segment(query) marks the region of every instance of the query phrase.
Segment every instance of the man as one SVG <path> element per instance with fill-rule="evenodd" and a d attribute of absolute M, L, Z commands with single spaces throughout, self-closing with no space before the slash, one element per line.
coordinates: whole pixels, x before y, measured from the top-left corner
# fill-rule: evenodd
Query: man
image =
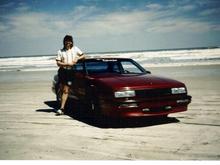
<path fill-rule="evenodd" d="M 78 60 L 86 58 L 85 57 L 85 56 L 81 50 L 78 47 L 74 46 L 73 37 L 69 35 L 66 35 L 63 40 L 63 48 L 58 51 L 58 54 L 56 60 L 57 64 L 59 67 L 58 73 L 58 77 L 62 87 L 62 94 L 63 92 L 61 99 L 61 106 L 59 110 L 57 111 L 57 115 L 63 115 L 65 106 L 68 96 L 70 88 L 71 82 L 70 80 L 72 79 L 69 74 L 71 71 L 72 66 L 76 64 Z"/>

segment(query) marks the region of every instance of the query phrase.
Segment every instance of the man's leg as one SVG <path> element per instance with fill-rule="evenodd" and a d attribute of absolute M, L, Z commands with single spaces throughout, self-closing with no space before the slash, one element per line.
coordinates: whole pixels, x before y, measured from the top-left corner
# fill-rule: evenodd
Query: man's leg
<path fill-rule="evenodd" d="M 63 92 L 61 100 L 61 108 L 60 109 L 64 112 L 65 105 L 68 98 L 69 90 L 69 86 L 65 85 L 63 87 Z"/>

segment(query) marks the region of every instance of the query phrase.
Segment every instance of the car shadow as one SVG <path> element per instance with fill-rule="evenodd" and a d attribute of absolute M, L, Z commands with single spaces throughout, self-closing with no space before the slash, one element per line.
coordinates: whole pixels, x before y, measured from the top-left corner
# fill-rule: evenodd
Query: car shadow
<path fill-rule="evenodd" d="M 178 123 L 180 121 L 179 120 L 173 117 L 147 117 L 141 118 L 121 119 L 109 118 L 101 116 L 95 115 L 90 111 L 92 110 L 87 110 L 87 108 L 78 102 L 76 101 L 70 103 L 70 101 L 68 100 L 65 113 L 67 115 L 73 119 L 87 124 L 93 126 L 100 128 L 126 128 L 145 127 L 154 126 L 158 125 L 174 123 Z M 45 101 L 44 103 L 49 107 L 52 109 L 43 109 L 35 110 L 38 112 L 55 113 L 59 106 L 56 101 Z"/>

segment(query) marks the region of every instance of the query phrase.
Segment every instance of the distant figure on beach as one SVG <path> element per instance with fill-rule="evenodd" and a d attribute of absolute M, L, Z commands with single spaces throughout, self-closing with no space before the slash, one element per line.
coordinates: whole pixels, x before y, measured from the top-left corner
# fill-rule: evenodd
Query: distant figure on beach
<path fill-rule="evenodd" d="M 72 67 L 72 66 L 76 64 L 78 60 L 85 58 L 85 56 L 81 50 L 78 47 L 74 46 L 73 37 L 70 35 L 66 35 L 63 40 L 63 48 L 59 50 L 56 59 L 56 61 L 59 68 L 58 73 L 58 77 L 61 84 L 62 94 L 63 92 L 61 99 L 61 105 L 57 112 L 57 115 L 63 115 L 65 111 L 65 106 L 68 96 L 71 84 L 72 77 L 71 79 L 70 76 L 70 71 Z"/>

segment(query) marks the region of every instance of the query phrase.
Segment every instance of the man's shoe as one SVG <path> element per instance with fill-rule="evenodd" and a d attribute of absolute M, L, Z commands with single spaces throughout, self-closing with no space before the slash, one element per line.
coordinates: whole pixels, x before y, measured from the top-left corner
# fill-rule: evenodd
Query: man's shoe
<path fill-rule="evenodd" d="M 59 116 L 64 114 L 64 113 L 60 108 L 58 111 L 57 109 L 56 115 Z"/>

